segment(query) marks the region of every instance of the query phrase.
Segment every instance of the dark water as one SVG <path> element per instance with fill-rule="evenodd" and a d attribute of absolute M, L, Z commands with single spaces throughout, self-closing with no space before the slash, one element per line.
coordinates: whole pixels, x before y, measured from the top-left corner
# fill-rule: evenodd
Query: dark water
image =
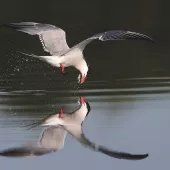
<path fill-rule="evenodd" d="M 0 12 L 0 24 L 24 21 L 33 21 L 54 24 L 62 28 L 66 31 L 68 44 L 71 46 L 94 34 L 108 30 L 116 29 L 127 30 L 143 33 L 153 38 L 156 43 L 151 43 L 135 41 L 124 41 L 104 42 L 95 41 L 88 45 L 84 52 L 87 61 L 91 68 L 91 71 L 85 84 L 78 89 L 76 88 L 78 72 L 72 68 L 65 69 L 68 73 L 64 78 L 59 69 L 53 68 L 47 64 L 16 53 L 16 50 L 27 51 L 40 55 L 45 55 L 37 37 L 32 37 L 28 35 L 12 31 L 4 28 L 0 29 L 0 42 L 1 46 L 0 55 L 0 149 L 21 145 L 25 143 L 38 140 L 43 130 L 39 127 L 31 130 L 26 130 L 25 125 L 42 118 L 48 114 L 58 112 L 61 107 L 65 107 L 65 111 L 71 111 L 78 107 L 77 101 L 79 96 L 82 94 L 91 106 L 91 111 L 83 126 L 84 133 L 91 140 L 99 144 L 105 145 L 112 149 L 134 153 L 150 153 L 147 159 L 139 161 L 130 161 L 114 159 L 102 154 L 94 152 L 82 146 L 70 136 L 68 135 L 65 142 L 65 146 L 61 151 L 43 156 L 39 157 L 22 158 L 16 159 L 0 158 L 0 169 L 11 169 L 15 170 L 22 169 L 26 170 L 35 169 L 70 169 L 80 170 L 95 169 L 99 170 L 108 169 L 121 169 L 139 170 L 150 169 L 159 170 L 169 166 L 169 159 L 170 151 L 169 147 L 170 139 L 169 135 L 170 123 L 170 62 L 169 58 L 170 54 L 169 45 L 170 39 L 169 32 L 170 28 L 169 15 L 169 1 L 157 1 L 151 0 L 148 2 L 131 0 L 127 1 L 101 1 L 97 0 L 91 1 L 59 1 L 55 0 L 43 1 L 24 1 L 20 0 L 10 1 L 1 1 Z"/>

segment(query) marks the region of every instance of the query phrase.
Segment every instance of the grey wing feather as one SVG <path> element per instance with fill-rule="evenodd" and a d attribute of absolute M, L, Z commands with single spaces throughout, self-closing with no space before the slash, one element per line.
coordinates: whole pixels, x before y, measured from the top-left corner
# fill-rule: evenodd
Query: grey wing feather
<path fill-rule="evenodd" d="M 69 48 L 67 44 L 66 39 L 65 31 L 60 28 L 53 25 L 48 24 L 44 24 L 32 22 L 19 22 L 21 23 L 16 23 L 4 24 L 3 26 L 12 28 L 18 31 L 24 32 L 29 34 L 32 35 L 38 35 L 45 51 L 50 53 L 52 55 L 57 55 L 59 56 L 66 52 Z"/>
<path fill-rule="evenodd" d="M 44 130 L 43 134 L 42 134 L 40 139 L 39 142 L 40 147 L 45 148 L 49 148 L 53 149 L 58 150 L 62 148 L 63 148 L 65 139 L 67 132 L 60 126 L 52 126 L 48 127 L 48 128 Z"/>
<path fill-rule="evenodd" d="M 0 151 L 0 156 L 9 157 L 22 157 L 35 156 L 39 156 L 50 153 L 54 151 L 53 149 L 40 148 L 36 146 L 23 146 L 19 147 L 16 147 L 7 149 Z"/>
<path fill-rule="evenodd" d="M 75 134 L 75 129 L 73 133 L 71 133 L 80 143 L 86 147 L 87 147 L 95 151 L 100 152 L 114 158 L 120 159 L 133 160 L 138 160 L 143 159 L 149 156 L 147 155 L 149 154 L 132 154 L 124 152 L 120 152 L 113 150 L 111 150 L 107 148 L 104 146 L 98 145 L 92 142 L 83 134 L 82 129 L 80 130 L 81 127 L 77 128 L 76 132 Z"/>
<path fill-rule="evenodd" d="M 88 147 L 94 150 L 95 151 L 100 152 L 114 158 L 120 159 L 133 160 L 137 160 L 144 159 L 149 156 L 147 155 L 149 154 L 132 154 L 124 152 L 114 151 L 116 150 L 111 150 L 107 148 L 104 146 L 98 145 L 90 141 L 86 138 L 84 134 L 82 134 L 81 139 L 81 143 L 87 147 Z"/>
<path fill-rule="evenodd" d="M 71 47 L 70 51 L 75 48 L 78 48 L 82 50 L 83 51 L 87 44 L 96 39 L 98 39 L 102 41 L 115 40 L 142 40 L 154 42 L 151 38 L 143 34 L 138 33 L 129 31 L 113 30 L 111 31 L 105 32 L 97 34 L 79 43 L 72 48 Z"/>
<path fill-rule="evenodd" d="M 33 145 L 26 145 L 19 147 L 15 147 L 7 149 L 0 151 L 0 156 L 11 157 L 22 157 L 35 156 L 39 156 L 53 152 L 54 152 L 60 149 L 64 146 L 64 142 L 66 135 L 67 132 L 59 126 L 53 127 L 51 126 L 43 131 L 43 133 L 40 138 L 38 142 L 38 144 Z"/>
<path fill-rule="evenodd" d="M 107 148 L 103 146 L 100 145 L 96 147 L 93 147 L 98 151 L 103 153 L 111 157 L 117 158 L 119 159 L 134 160 L 139 160 L 147 158 L 149 155 L 147 154 L 132 154 L 124 152 L 121 152 L 110 150 Z"/>

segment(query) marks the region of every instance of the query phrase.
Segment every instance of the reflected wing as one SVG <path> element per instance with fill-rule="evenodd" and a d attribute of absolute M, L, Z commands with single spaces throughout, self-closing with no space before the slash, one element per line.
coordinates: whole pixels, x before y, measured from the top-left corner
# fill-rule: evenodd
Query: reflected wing
<path fill-rule="evenodd" d="M 40 147 L 45 148 L 50 148 L 48 149 L 52 148 L 54 149 L 55 147 L 55 150 L 59 150 L 59 149 L 63 148 L 65 139 L 67 132 L 60 126 L 52 126 L 48 127 L 48 128 L 44 130 L 43 134 L 42 134 L 40 139 L 39 142 Z"/>
<path fill-rule="evenodd" d="M 38 145 L 26 145 L 19 147 L 17 147 L 6 149 L 2 151 L 0 151 L 0 156 L 13 157 L 22 157 L 35 156 L 39 156 L 53 152 L 54 152 L 60 149 L 64 146 L 64 142 L 66 135 L 67 132 L 59 126 L 55 127 L 50 127 L 44 130 L 42 135 L 41 136 L 40 140 L 38 141 Z"/>
<path fill-rule="evenodd" d="M 73 129 L 73 127 L 69 130 L 68 131 L 71 135 L 75 137 L 80 143 L 86 147 L 87 147 L 95 151 L 100 152 L 109 156 L 112 157 L 119 159 L 136 160 L 144 159 L 144 158 L 148 157 L 148 154 L 132 154 L 124 152 L 114 151 L 116 150 L 111 150 L 104 146 L 98 145 L 88 140 L 84 134 L 83 134 L 81 126 L 77 126 L 75 127 Z"/>
<path fill-rule="evenodd" d="M 50 153 L 56 150 L 52 149 L 42 148 L 40 148 L 36 146 L 20 146 L 22 147 L 17 147 L 6 149 L 2 151 L 0 151 L 0 156 L 11 157 L 22 157 L 35 156 L 39 156 Z"/>
<path fill-rule="evenodd" d="M 65 31 L 60 28 L 53 25 L 48 24 L 44 24 L 32 22 L 21 22 L 19 23 L 13 23 L 2 25 L 4 26 L 12 28 L 18 31 L 19 31 L 30 34 L 31 35 L 38 35 L 41 42 L 44 50 L 52 55 L 58 55 L 58 56 L 66 52 L 69 48 L 67 44 L 66 39 Z"/>
<path fill-rule="evenodd" d="M 129 31 L 113 30 L 111 31 L 105 32 L 97 34 L 81 42 L 70 49 L 70 51 L 78 49 L 83 51 L 87 44 L 96 39 L 98 39 L 102 41 L 115 40 L 142 40 L 154 42 L 151 38 L 145 35 L 138 33 Z"/>

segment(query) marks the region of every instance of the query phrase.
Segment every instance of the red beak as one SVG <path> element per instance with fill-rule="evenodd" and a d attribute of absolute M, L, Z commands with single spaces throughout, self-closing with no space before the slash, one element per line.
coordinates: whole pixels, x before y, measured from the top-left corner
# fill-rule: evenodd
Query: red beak
<path fill-rule="evenodd" d="M 59 118 L 61 118 L 64 113 L 64 109 L 62 108 L 60 109 Z"/>
<path fill-rule="evenodd" d="M 83 84 L 85 81 L 86 77 L 85 76 L 81 76 L 80 84 Z"/>
<path fill-rule="evenodd" d="M 81 104 L 84 104 L 85 102 L 85 100 L 83 96 L 80 96 Z"/>
<path fill-rule="evenodd" d="M 63 74 L 65 71 L 65 69 L 63 65 L 61 63 L 60 66 Z"/>

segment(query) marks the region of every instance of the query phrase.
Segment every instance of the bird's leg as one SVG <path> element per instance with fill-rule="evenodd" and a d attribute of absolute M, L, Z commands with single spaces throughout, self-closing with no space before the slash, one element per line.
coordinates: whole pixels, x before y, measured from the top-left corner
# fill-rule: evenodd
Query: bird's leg
<path fill-rule="evenodd" d="M 65 69 L 63 65 L 60 63 L 60 65 L 62 73 L 65 73 Z"/>
<path fill-rule="evenodd" d="M 62 108 L 60 109 L 59 118 L 61 118 L 64 113 L 64 109 Z"/>

